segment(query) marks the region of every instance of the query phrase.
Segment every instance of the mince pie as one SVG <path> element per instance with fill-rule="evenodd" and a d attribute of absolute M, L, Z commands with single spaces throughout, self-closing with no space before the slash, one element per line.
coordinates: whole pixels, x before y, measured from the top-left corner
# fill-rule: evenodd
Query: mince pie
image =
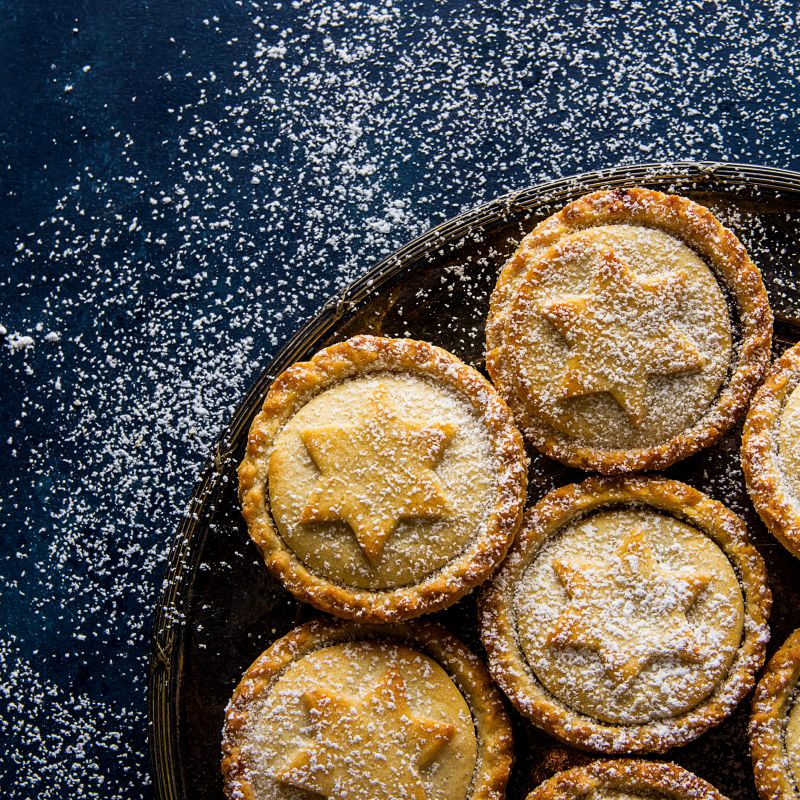
<path fill-rule="evenodd" d="M 511 765 L 513 749 L 510 727 L 499 696 L 480 661 L 442 627 L 429 623 L 409 623 L 393 626 L 361 626 L 348 622 L 321 620 L 297 627 L 266 650 L 245 673 L 228 706 L 223 734 L 223 769 L 226 797 L 230 800 L 289 800 L 314 796 L 346 800 L 502 800 Z"/>
<path fill-rule="evenodd" d="M 800 629 L 796 629 L 771 660 L 754 694 L 751 724 L 751 747 L 756 785 L 762 800 L 800 800 Z"/>
<path fill-rule="evenodd" d="M 785 352 L 776 362 L 767 379 L 756 395 L 748 413 L 742 438 L 742 464 L 749 492 L 757 511 L 770 531 L 795 556 L 800 557 L 800 343 Z"/>
<path fill-rule="evenodd" d="M 772 316 L 760 273 L 735 235 L 721 225 L 708 209 L 685 198 L 641 188 L 602 191 L 587 195 L 537 225 L 505 266 L 493 292 L 487 324 L 487 370 L 511 407 L 526 439 L 547 455 L 572 466 L 609 474 L 663 468 L 715 442 L 744 411 L 769 362 Z"/>
<path fill-rule="evenodd" d="M 550 492 L 528 514 L 506 561 L 482 596 L 482 634 L 493 676 L 520 712 L 553 736 L 582 749 L 606 753 L 661 752 L 690 741 L 724 719 L 751 688 L 764 659 L 771 599 L 762 558 L 749 542 L 744 522 L 721 504 L 682 483 L 664 479 L 591 479 Z"/>
<path fill-rule="evenodd" d="M 529 794 L 527 800 L 700 800 L 727 800 L 724 796 L 712 786 L 692 773 L 675 764 L 631 759 L 620 759 L 595 762 L 558 773 Z"/>
<path fill-rule="evenodd" d="M 297 598 L 338 616 L 372 622 L 397 621 L 449 606 L 490 575 L 503 558 L 520 524 L 526 489 L 527 465 L 522 439 L 502 398 L 479 373 L 442 349 L 421 341 L 358 336 L 320 351 L 309 361 L 295 364 L 276 378 L 250 431 L 246 455 L 239 469 L 241 501 L 249 532 L 269 568 Z"/>

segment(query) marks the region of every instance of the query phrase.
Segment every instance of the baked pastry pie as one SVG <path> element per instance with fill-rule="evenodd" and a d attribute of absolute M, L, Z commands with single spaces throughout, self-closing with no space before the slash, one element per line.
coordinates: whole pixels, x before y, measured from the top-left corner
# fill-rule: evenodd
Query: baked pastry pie
<path fill-rule="evenodd" d="M 487 370 L 510 406 L 525 437 L 546 455 L 573 466 L 608 474 L 665 467 L 715 442 L 744 411 L 769 362 L 772 317 L 761 275 L 734 234 L 722 226 L 709 210 L 685 198 L 640 188 L 606 190 L 584 196 L 536 226 L 504 267 L 493 292 L 487 324 Z"/>
<path fill-rule="evenodd" d="M 240 497 L 249 532 L 269 568 L 295 596 L 333 614 L 362 621 L 383 622 L 408 618 L 448 606 L 489 576 L 503 558 L 521 522 L 528 470 L 523 443 L 508 408 L 488 381 L 448 352 L 421 341 L 358 336 L 318 352 L 310 361 L 295 364 L 276 378 L 250 431 L 246 455 L 239 469 Z"/>
<path fill-rule="evenodd" d="M 316 796 L 346 800 L 501 800 L 510 770 L 513 752 L 510 726 L 500 698 L 482 664 L 464 645 L 436 624 L 419 622 L 393 626 L 360 626 L 353 623 L 319 620 L 297 628 L 276 642 L 250 666 L 237 687 L 227 708 L 222 746 L 225 793 L 230 800 L 270 800 Z"/>
<path fill-rule="evenodd" d="M 754 694 L 750 732 L 752 755 L 756 785 L 762 800 L 800 800 L 800 629 L 796 629 L 771 660 Z"/>
<path fill-rule="evenodd" d="M 742 464 L 748 489 L 753 502 L 764 523 L 777 539 L 795 556 L 800 557 L 800 343 L 784 353 L 776 362 L 767 379 L 756 395 L 747 416 L 742 439 Z"/>
<path fill-rule="evenodd" d="M 692 773 L 673 763 L 647 761 L 632 759 L 597 761 L 582 767 L 577 767 L 557 774 L 538 787 L 528 795 L 527 800 L 700 800 L 727 800 L 724 796 L 712 786 Z"/>
<path fill-rule="evenodd" d="M 506 561 L 481 598 L 481 632 L 493 676 L 520 712 L 545 731 L 576 747 L 603 753 L 661 752 L 685 743 L 722 721 L 748 692 L 763 661 L 771 599 L 762 558 L 749 542 L 744 522 L 724 506 L 686 485 L 669 479 L 594 478 L 553 491 L 529 511 Z"/>

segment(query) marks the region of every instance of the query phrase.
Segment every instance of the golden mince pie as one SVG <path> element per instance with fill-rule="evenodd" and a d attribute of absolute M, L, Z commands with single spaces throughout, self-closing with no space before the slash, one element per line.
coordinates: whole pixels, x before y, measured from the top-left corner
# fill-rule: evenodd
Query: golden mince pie
<path fill-rule="evenodd" d="M 800 629 L 797 629 L 772 658 L 755 692 L 750 732 L 752 754 L 756 785 L 762 800 L 800 800 Z"/>
<path fill-rule="evenodd" d="M 599 191 L 573 202 L 535 227 L 503 269 L 492 296 L 487 327 L 487 368 L 493 381 L 511 407 L 525 437 L 542 452 L 569 465 L 608 474 L 665 467 L 713 443 L 739 418 L 769 363 L 772 318 L 761 275 L 734 234 L 722 226 L 709 210 L 687 199 L 641 188 Z"/>
<path fill-rule="evenodd" d="M 249 532 L 269 568 L 296 597 L 330 613 L 362 621 L 383 622 L 408 618 L 448 606 L 489 576 L 503 558 L 521 522 L 528 468 L 522 439 L 503 400 L 479 373 L 443 350 L 421 341 L 358 336 L 318 352 L 310 361 L 295 364 L 276 378 L 250 431 L 246 454 L 239 470 L 241 501 Z"/>
<path fill-rule="evenodd" d="M 701 800 L 727 800 L 724 796 L 710 784 L 676 764 L 632 759 L 598 761 L 558 773 L 529 794 L 527 800 Z"/>
<path fill-rule="evenodd" d="M 482 664 L 464 645 L 436 624 L 421 622 L 387 626 L 362 626 L 349 622 L 320 620 L 298 627 L 272 645 L 246 671 L 227 708 L 223 739 L 223 769 L 226 796 L 231 800 L 277 800 L 316 796 L 341 800 L 502 800 L 512 761 L 513 748 L 510 726 L 499 696 Z"/>
<path fill-rule="evenodd" d="M 576 747 L 603 753 L 662 752 L 692 740 L 727 717 L 754 684 L 754 675 L 763 663 L 771 601 L 763 561 L 749 541 L 744 522 L 722 505 L 685 484 L 667 479 L 591 479 L 550 492 L 528 514 L 506 561 L 481 598 L 481 631 L 493 676 L 520 712 L 545 731 Z"/>
<path fill-rule="evenodd" d="M 773 535 L 795 556 L 800 557 L 800 343 L 783 354 L 758 392 L 749 410 L 744 429 L 742 444 L 742 464 L 749 493 L 760 516 Z"/>

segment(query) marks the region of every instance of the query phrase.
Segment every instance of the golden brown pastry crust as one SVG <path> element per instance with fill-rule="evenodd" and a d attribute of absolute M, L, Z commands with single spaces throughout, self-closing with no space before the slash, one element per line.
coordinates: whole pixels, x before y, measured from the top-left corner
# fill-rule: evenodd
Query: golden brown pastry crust
<path fill-rule="evenodd" d="M 725 796 L 711 785 L 692 773 L 673 763 L 648 761 L 633 759 L 595 761 L 585 766 L 573 768 L 557 774 L 539 786 L 527 796 L 527 800 L 577 800 L 599 790 L 607 790 L 636 793 L 640 792 L 647 796 L 667 797 L 682 800 L 701 798 L 705 800 L 726 800 Z"/>
<path fill-rule="evenodd" d="M 527 461 L 521 435 L 514 425 L 510 410 L 488 381 L 449 352 L 422 341 L 359 335 L 318 352 L 310 361 L 296 363 L 277 377 L 250 429 L 246 454 L 239 468 L 240 494 L 243 516 L 268 568 L 296 598 L 337 616 L 367 622 L 386 622 L 404 620 L 449 606 L 489 577 L 506 553 L 521 521 L 527 483 Z M 438 572 L 418 583 L 392 590 L 375 591 L 359 590 L 331 582 L 307 569 L 282 540 L 271 516 L 267 486 L 270 448 L 283 427 L 297 410 L 325 388 L 352 377 L 382 371 L 405 372 L 429 378 L 457 392 L 482 420 L 490 439 L 498 469 L 498 502 L 487 518 L 486 528 L 466 549 Z"/>
<path fill-rule="evenodd" d="M 478 757 L 470 792 L 465 800 L 502 800 L 513 761 L 513 743 L 510 723 L 501 699 L 481 661 L 457 639 L 436 623 L 421 621 L 391 625 L 367 625 L 324 619 L 319 619 L 295 628 L 259 656 L 248 669 L 237 686 L 227 707 L 222 742 L 222 769 L 227 797 L 258 800 L 247 776 L 246 760 L 243 755 L 241 737 L 248 715 L 248 707 L 260 697 L 291 663 L 316 650 L 339 643 L 361 640 L 379 640 L 404 644 L 427 655 L 443 667 L 465 699 L 473 717 L 478 743 Z"/>
<path fill-rule="evenodd" d="M 613 479 L 596 477 L 552 491 L 526 513 L 523 525 L 501 569 L 480 597 L 482 639 L 488 655 L 491 674 L 518 710 L 542 729 L 561 740 L 582 749 L 610 754 L 662 752 L 690 741 L 726 718 L 755 683 L 755 675 L 762 665 L 769 634 L 767 623 L 772 601 L 763 560 L 750 543 L 744 522 L 726 507 L 689 486 L 674 480 L 631 477 Z M 516 627 L 516 610 L 510 600 L 513 588 L 546 540 L 569 523 L 596 509 L 626 505 L 650 507 L 682 520 L 707 534 L 729 558 L 740 581 L 745 605 L 744 637 L 724 683 L 709 698 L 680 716 L 640 725 L 611 725 L 582 714 L 561 703 L 540 684 L 522 652 Z"/>
<path fill-rule="evenodd" d="M 785 491 L 777 455 L 777 430 L 786 401 L 800 379 L 800 344 L 796 344 L 782 355 L 775 363 L 765 382 L 758 391 L 748 412 L 742 438 L 741 460 L 748 490 L 755 507 L 768 529 L 792 554 L 800 559 L 800 513 L 796 503 Z"/>
<path fill-rule="evenodd" d="M 685 198 L 642 188 L 628 188 L 599 191 L 580 198 L 537 225 L 524 239 L 501 273 L 492 296 L 486 328 L 487 344 L 486 365 L 492 380 L 511 407 L 526 439 L 545 454 L 571 466 L 607 474 L 662 469 L 716 442 L 744 411 L 769 363 L 772 329 L 772 315 L 760 273 L 735 235 L 721 224 L 708 209 Z M 556 431 L 533 414 L 503 351 L 509 343 L 508 312 L 517 286 L 525 277 L 533 251 L 554 244 L 567 234 L 589 227 L 624 223 L 660 229 L 685 242 L 709 264 L 736 306 L 741 326 L 741 333 L 732 373 L 711 408 L 693 427 L 661 444 L 645 448 L 604 450 L 585 446 Z"/>
<path fill-rule="evenodd" d="M 790 704 L 800 682 L 800 629 L 796 629 L 771 659 L 757 687 L 753 698 L 750 731 L 751 750 L 756 786 L 762 800 L 798 800 L 800 792 L 790 773 L 785 751 L 784 734 Z"/>

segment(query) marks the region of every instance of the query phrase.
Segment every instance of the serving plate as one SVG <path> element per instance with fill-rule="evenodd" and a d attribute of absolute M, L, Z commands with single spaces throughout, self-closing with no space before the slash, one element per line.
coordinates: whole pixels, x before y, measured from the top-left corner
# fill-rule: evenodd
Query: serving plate
<path fill-rule="evenodd" d="M 225 705 L 242 673 L 262 650 L 297 624 L 319 615 L 315 610 L 294 600 L 267 572 L 240 518 L 235 469 L 243 454 L 248 428 L 276 374 L 324 346 L 361 332 L 424 339 L 444 347 L 479 369 L 483 368 L 483 327 L 489 296 L 500 267 L 534 224 L 589 190 L 638 185 L 686 195 L 708 206 L 739 235 L 762 271 L 775 315 L 775 355 L 800 338 L 800 173 L 748 165 L 705 162 L 681 162 L 618 167 L 554 181 L 510 194 L 453 218 L 406 245 L 325 304 L 318 314 L 287 342 L 240 403 L 201 474 L 172 543 L 163 590 L 156 609 L 148 693 L 149 736 L 155 788 L 161 800 L 220 800 L 223 796 L 219 768 L 221 731 Z M 715 446 L 667 470 L 667 474 L 701 489 L 743 515 L 767 564 L 774 596 L 770 655 L 800 621 L 800 565 L 765 531 L 747 498 L 738 462 L 740 426 Z M 689 746 L 671 751 L 668 756 L 711 782 L 732 798 L 755 798 L 746 739 L 748 703 L 744 701 L 730 719 Z M 512 800 L 524 797 L 531 787 L 559 768 L 588 760 L 586 755 L 554 742 L 513 712 L 517 759 L 507 795 Z M 532 502 L 553 488 L 583 476 L 531 452 L 529 491 Z M 480 653 L 475 624 L 475 601 L 472 595 L 436 617 Z"/>

